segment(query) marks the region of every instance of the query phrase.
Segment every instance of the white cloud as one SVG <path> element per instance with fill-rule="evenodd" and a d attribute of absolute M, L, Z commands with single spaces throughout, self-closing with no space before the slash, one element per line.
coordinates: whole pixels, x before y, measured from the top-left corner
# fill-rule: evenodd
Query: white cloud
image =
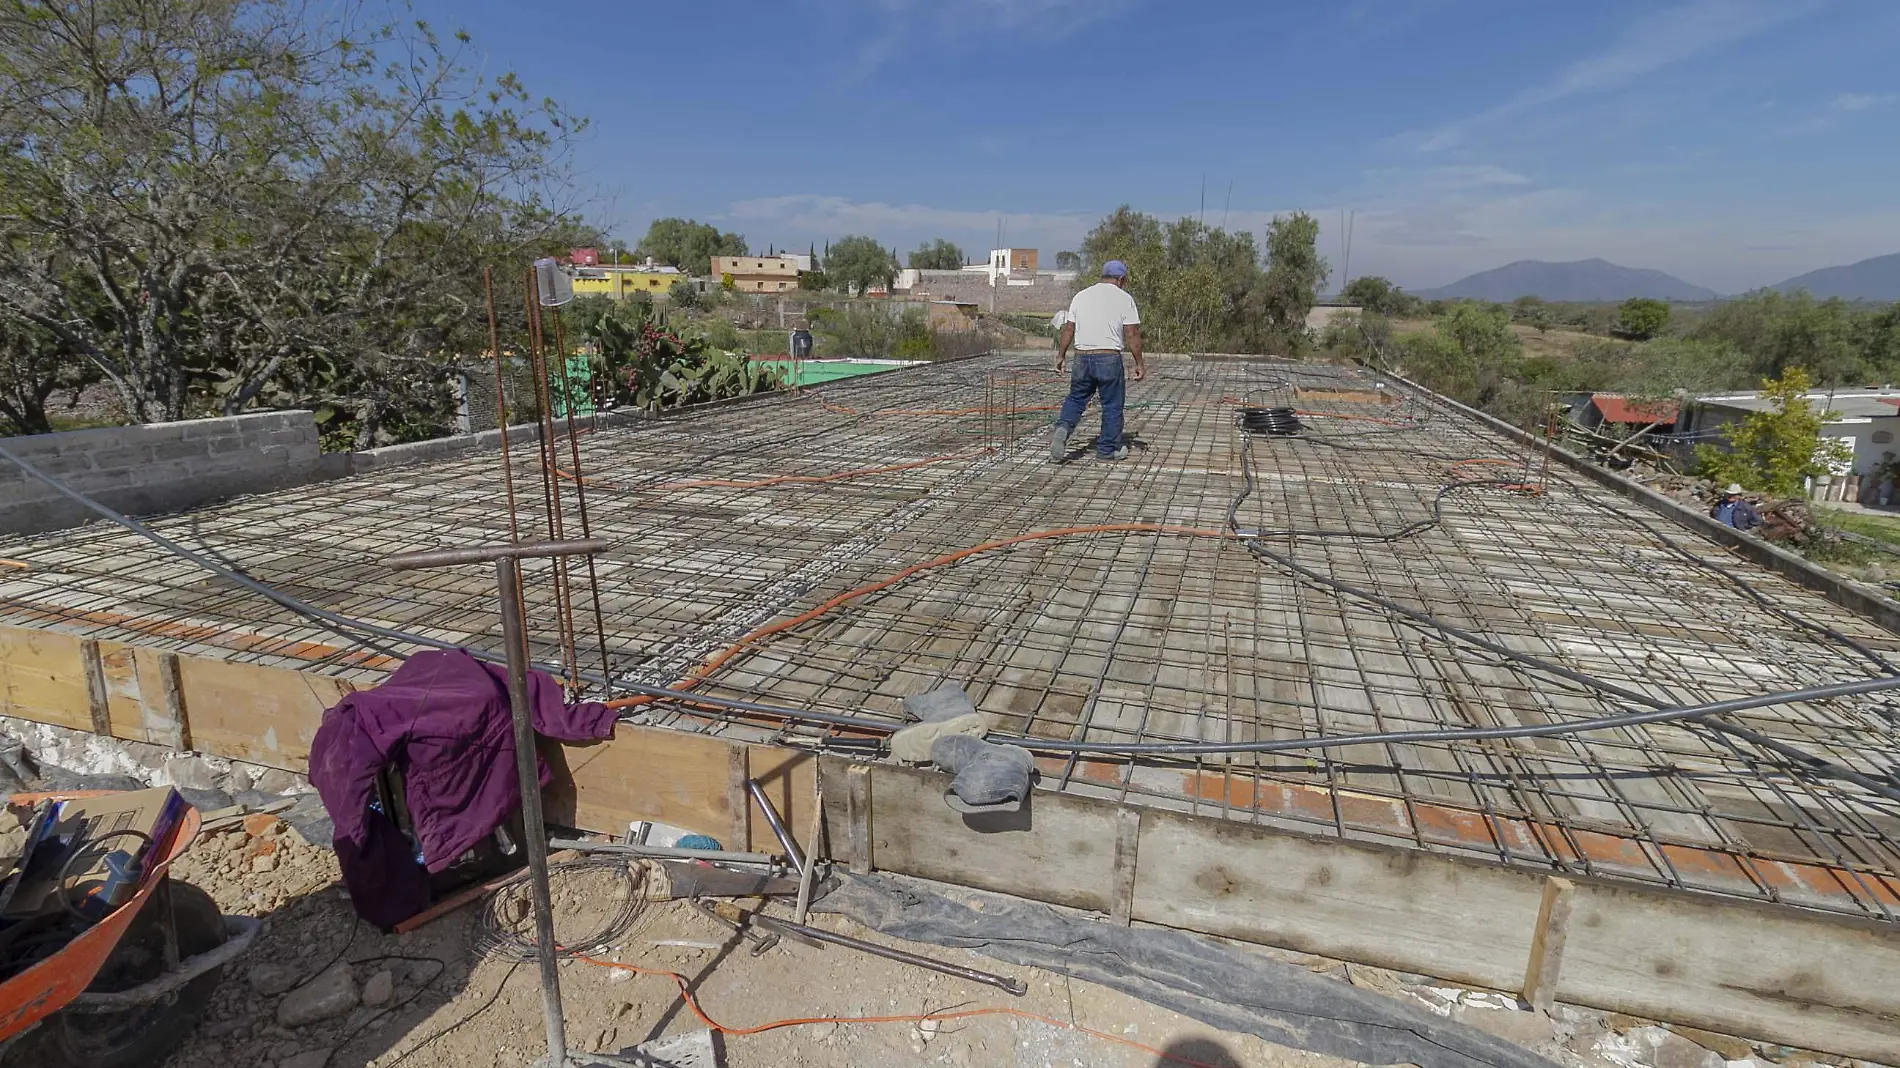
<path fill-rule="evenodd" d="M 1098 212 L 1054 213 L 1019 213 L 992 209 L 978 210 L 854 200 L 838 196 L 814 194 L 794 194 L 749 199 L 734 203 L 720 219 L 723 223 L 764 239 L 777 235 L 801 241 L 830 239 L 847 234 L 868 234 L 906 250 L 921 241 L 943 236 L 971 248 L 987 249 L 994 240 L 999 221 L 1003 224 L 1005 241 L 1019 247 L 1073 248 L 1101 216 Z"/>
<path fill-rule="evenodd" d="M 1137 6 L 1143 0 L 815 0 L 816 4 L 849 24 L 868 25 L 868 32 L 856 48 L 854 78 L 863 78 L 896 57 L 905 45 L 922 36 L 951 40 L 983 33 L 1032 35 L 1053 41 L 1060 40 L 1092 24 L 1115 17 Z"/>
<path fill-rule="evenodd" d="M 1610 91 L 1697 56 L 1757 34 L 1804 11 L 1807 4 L 1762 0 L 1692 0 L 1681 5 L 1646 14 L 1629 24 L 1612 44 L 1567 66 L 1549 81 L 1525 88 L 1498 106 L 1429 130 L 1413 132 L 1400 138 L 1422 151 L 1433 152 L 1461 146 L 1481 127 L 1571 98 Z"/>
<path fill-rule="evenodd" d="M 1896 100 L 1895 94 L 1841 93 L 1828 103 L 1829 109 L 1836 112 L 1862 112 L 1889 105 Z"/>

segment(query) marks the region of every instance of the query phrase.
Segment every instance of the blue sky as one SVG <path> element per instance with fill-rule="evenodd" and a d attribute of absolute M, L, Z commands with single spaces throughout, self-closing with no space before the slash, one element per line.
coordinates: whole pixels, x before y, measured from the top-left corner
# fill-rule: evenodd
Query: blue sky
<path fill-rule="evenodd" d="M 1604 259 L 1663 270 L 1726 293 L 1766 284 L 1814 268 L 1900 251 L 1900 5 L 1887 0 L 1351 0 L 1196 2 L 1182 0 L 741 0 L 725 3 L 502 3 L 489 0 L 416 0 L 417 11 L 441 28 L 469 30 L 490 71 L 507 69 L 594 122 L 577 156 L 593 216 L 633 242 L 653 217 L 682 214 L 742 232 L 759 251 L 866 232 L 903 250 L 942 235 L 973 251 L 991 247 L 1000 218 L 1008 245 L 1071 249 L 1100 216 L 1123 202 L 1166 217 L 1199 212 L 1205 181 L 1207 221 L 1259 230 L 1276 211 L 1309 210 L 1323 222 L 1322 253 L 1341 266 L 1340 212 L 1355 211 L 1351 274 L 1380 273 L 1417 289 L 1517 259 Z"/>

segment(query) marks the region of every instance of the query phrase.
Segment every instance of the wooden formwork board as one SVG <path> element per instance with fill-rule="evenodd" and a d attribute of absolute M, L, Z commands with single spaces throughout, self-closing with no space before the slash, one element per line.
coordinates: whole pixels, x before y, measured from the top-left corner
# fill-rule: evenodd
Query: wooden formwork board
<path fill-rule="evenodd" d="M 821 782 L 831 855 L 858 870 L 884 870 L 1102 912 L 1121 922 L 1142 921 L 1516 992 L 1536 985 L 1535 996 L 1887 1063 L 1900 1051 L 1900 926 L 1587 878 L 1565 877 L 1562 910 L 1550 909 L 1551 875 L 1526 868 L 1039 791 L 1021 816 L 965 817 L 944 804 L 947 775 L 664 730 L 622 726 L 610 742 L 547 746 L 557 776 L 549 794 L 550 819 L 616 835 L 632 820 L 656 820 L 712 835 L 729 847 L 776 851 L 776 842 L 743 783 L 757 779 L 801 848 L 809 850 L 814 802 Z M 351 688 L 347 682 L 287 669 L 228 663 L 20 628 L 0 628 L 0 714 L 87 731 L 103 723 L 117 736 L 168 744 L 181 737 L 203 752 L 301 772 L 321 713 Z"/>
<path fill-rule="evenodd" d="M 824 758 L 820 771 L 834 842 L 869 842 L 870 857 L 840 856 L 856 869 L 870 867 L 1127 916 L 1137 920 L 1519 993 L 1543 977 L 1553 988 L 1536 996 L 1837 1054 L 1891 1062 L 1900 1050 L 1900 927 L 1763 904 L 1546 873 L 1476 860 L 1152 809 L 1132 809 L 1104 800 L 1038 790 L 1021 818 L 966 821 L 942 801 L 950 777 L 934 772 Z M 1554 880 L 1566 901 L 1565 931 L 1548 931 L 1554 911 L 1542 906 Z M 1118 903 L 1116 888 L 1133 883 L 1128 901 Z"/>

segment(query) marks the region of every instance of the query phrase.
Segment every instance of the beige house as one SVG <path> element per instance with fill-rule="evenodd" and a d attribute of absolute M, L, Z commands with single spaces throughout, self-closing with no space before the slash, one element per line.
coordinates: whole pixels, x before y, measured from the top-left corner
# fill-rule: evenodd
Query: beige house
<path fill-rule="evenodd" d="M 731 276 L 736 290 L 743 292 L 771 293 L 795 290 L 798 284 L 799 264 L 795 258 L 780 256 L 720 256 L 711 259 L 711 278 L 723 285 L 726 277 Z"/>

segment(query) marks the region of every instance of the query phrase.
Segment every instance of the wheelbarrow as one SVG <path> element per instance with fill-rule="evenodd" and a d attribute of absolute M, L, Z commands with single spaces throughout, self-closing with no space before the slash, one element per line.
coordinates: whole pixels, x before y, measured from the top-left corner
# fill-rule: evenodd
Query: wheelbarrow
<path fill-rule="evenodd" d="M 189 807 L 163 856 L 133 896 L 53 954 L 0 984 L 0 1068 L 129 1068 L 157 1065 L 188 1035 L 206 1009 L 227 965 L 248 949 L 259 932 L 257 919 L 221 916 L 213 900 L 199 888 L 169 879 L 169 865 L 190 846 L 199 831 L 200 815 Z M 12 803 L 34 805 L 46 801 L 100 796 L 108 791 L 77 791 L 64 793 L 12 795 Z"/>

